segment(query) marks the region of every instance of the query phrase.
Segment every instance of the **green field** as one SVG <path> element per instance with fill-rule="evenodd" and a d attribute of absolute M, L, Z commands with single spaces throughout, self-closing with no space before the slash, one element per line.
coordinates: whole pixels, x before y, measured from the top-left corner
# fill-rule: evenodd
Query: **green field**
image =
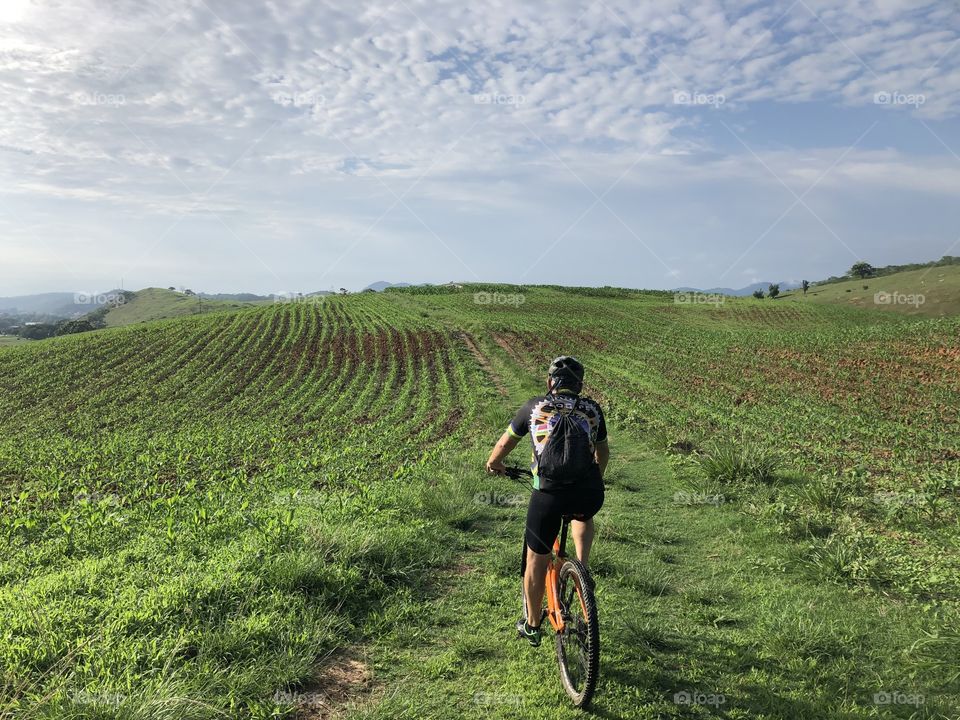
<path fill-rule="evenodd" d="M 836 304 L 894 312 L 921 317 L 948 317 L 960 314 L 960 266 L 952 265 L 897 273 L 863 280 L 853 280 L 812 286 L 805 297 L 801 290 L 783 294 L 780 298 L 803 302 Z"/>
<path fill-rule="evenodd" d="M 960 319 L 921 319 L 810 301 L 679 303 L 669 293 L 494 286 L 356 295 L 137 324 L 10 347 L 0 354 L 0 536 L 0 718 L 318 718 L 574 717 L 559 682 L 551 641 L 535 651 L 512 637 L 519 606 L 518 558 L 527 489 L 481 472 L 487 452 L 521 401 L 542 390 L 547 362 L 558 353 L 576 354 L 587 365 L 587 391 L 607 409 L 613 453 L 591 566 L 597 582 L 603 654 L 595 714 L 611 718 L 957 718 L 960 705 L 960 533 Z M 701 693 L 711 704 L 683 705 L 681 693 Z"/>
<path fill-rule="evenodd" d="M 9 335 L 0 335 L 0 348 L 5 347 L 22 344 L 28 341 L 17 336 Z"/>
<path fill-rule="evenodd" d="M 212 312 L 241 309 L 250 306 L 246 303 L 237 302 L 206 300 L 201 301 L 195 296 L 189 296 L 179 292 L 161 288 L 148 288 L 136 292 L 132 300 L 112 308 L 105 314 L 105 320 L 108 327 L 116 327 L 162 319 Z"/>

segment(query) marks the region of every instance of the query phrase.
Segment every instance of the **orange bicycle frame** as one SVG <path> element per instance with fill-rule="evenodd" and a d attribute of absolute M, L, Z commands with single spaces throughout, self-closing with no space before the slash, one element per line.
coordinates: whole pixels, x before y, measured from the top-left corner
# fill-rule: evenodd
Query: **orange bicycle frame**
<path fill-rule="evenodd" d="M 546 577 L 546 587 L 547 617 L 557 634 L 564 630 L 564 622 L 560 608 L 559 595 L 559 573 L 563 558 L 559 555 L 560 549 L 559 541 L 556 541 L 553 550 L 554 554 L 548 567 Z"/>
<path fill-rule="evenodd" d="M 566 537 L 570 518 L 564 517 L 559 536 L 554 542 L 552 558 L 547 570 L 545 594 L 547 603 L 547 617 L 555 631 L 559 633 L 563 631 L 565 624 L 562 614 L 559 593 L 560 570 L 566 557 L 565 552 Z M 583 616 L 587 617 L 587 613 L 581 593 L 581 589 L 576 587 L 577 596 L 583 610 Z"/>

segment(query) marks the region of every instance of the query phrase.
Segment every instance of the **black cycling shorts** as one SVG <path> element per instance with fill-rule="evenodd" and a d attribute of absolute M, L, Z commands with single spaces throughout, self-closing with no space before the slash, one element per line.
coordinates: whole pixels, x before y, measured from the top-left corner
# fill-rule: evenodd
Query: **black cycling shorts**
<path fill-rule="evenodd" d="M 587 520 L 593 517 L 602 507 L 604 500 L 604 486 L 600 479 L 584 484 L 550 491 L 534 490 L 531 495 L 527 516 L 525 536 L 527 546 L 537 554 L 546 554 L 550 552 L 559 532 L 563 515 L 571 515 L 578 520 Z"/>

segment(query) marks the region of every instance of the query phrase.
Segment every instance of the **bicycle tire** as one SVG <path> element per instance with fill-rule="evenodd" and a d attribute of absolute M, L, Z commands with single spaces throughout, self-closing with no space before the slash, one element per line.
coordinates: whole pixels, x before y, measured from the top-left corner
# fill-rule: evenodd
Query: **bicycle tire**
<path fill-rule="evenodd" d="M 577 559 L 567 558 L 561 567 L 559 574 L 559 597 L 564 618 L 565 627 L 563 632 L 556 635 L 556 652 L 563 687 L 576 708 L 586 708 L 592 700 L 599 677 L 600 663 L 600 642 L 597 606 L 593 590 L 594 585 L 588 570 Z"/>

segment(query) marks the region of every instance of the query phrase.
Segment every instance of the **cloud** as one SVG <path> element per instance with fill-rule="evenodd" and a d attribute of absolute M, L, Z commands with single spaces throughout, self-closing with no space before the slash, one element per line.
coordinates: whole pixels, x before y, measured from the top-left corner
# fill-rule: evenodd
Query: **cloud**
<path fill-rule="evenodd" d="M 945 4 L 883 0 L 808 0 L 762 4 L 700 0 L 669 0 L 655 4 L 557 1 L 546 8 L 522 3 L 437 4 L 427 0 L 233 3 L 222 0 L 149 3 L 39 0 L 0 17 L 0 176 L 5 192 L 37 209 L 45 202 L 86 202 L 114 212 L 172 219 L 183 214 L 224 213 L 254 225 L 269 215 L 273 232 L 303 232 L 294 218 L 320 212 L 330 217 L 326 230 L 339 248 L 393 205 L 403 213 L 411 203 L 448 204 L 458 213 L 541 212 L 549 197 L 587 188 L 587 201 L 618 182 L 625 188 L 676 187 L 678 192 L 707 183 L 740 182 L 778 188 L 780 184 L 743 147 L 720 147 L 703 127 L 718 116 L 733 127 L 760 105 L 858 108 L 880 119 L 899 112 L 924 122 L 950 122 L 960 112 L 960 53 Z M 825 188 L 852 182 L 882 190 L 912 190 L 940 196 L 956 195 L 957 170 L 952 156 L 916 157 L 901 149 L 856 148 L 822 183 Z M 833 143 L 783 137 L 784 151 L 757 150 L 764 162 L 799 192 L 844 151 Z M 877 93 L 915 98 L 913 103 L 876 104 Z M 295 210 L 280 216 L 275 208 L 289 205 Z"/>

